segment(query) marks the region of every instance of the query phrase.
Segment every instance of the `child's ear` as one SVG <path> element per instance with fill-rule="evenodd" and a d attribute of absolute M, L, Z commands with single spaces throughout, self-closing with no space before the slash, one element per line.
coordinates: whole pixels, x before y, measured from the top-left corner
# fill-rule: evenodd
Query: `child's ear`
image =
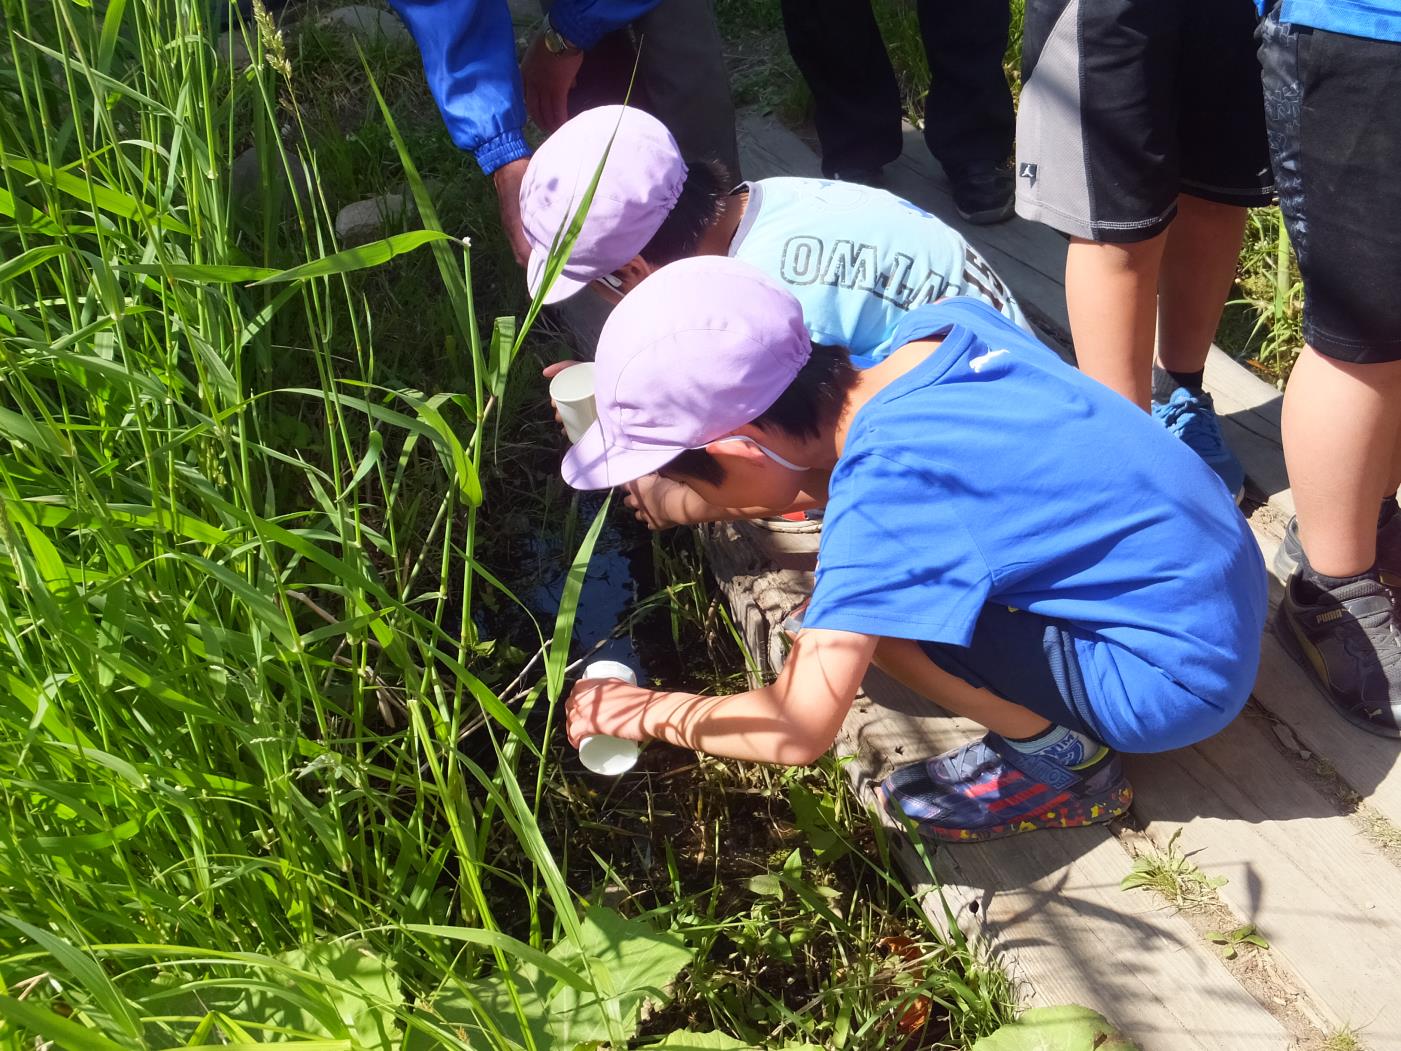
<path fill-rule="evenodd" d="M 716 441 L 706 446 L 707 452 L 723 466 L 764 465 L 769 461 L 757 446 L 748 441 Z"/>
<path fill-rule="evenodd" d="M 621 281 L 623 286 L 622 291 L 625 293 L 629 292 L 656 269 L 639 254 L 613 272 Z"/>

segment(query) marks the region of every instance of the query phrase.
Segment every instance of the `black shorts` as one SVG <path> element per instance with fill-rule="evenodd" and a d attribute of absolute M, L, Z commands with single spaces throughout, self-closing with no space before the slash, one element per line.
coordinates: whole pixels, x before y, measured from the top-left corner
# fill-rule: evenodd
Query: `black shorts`
<path fill-rule="evenodd" d="M 1023 86 L 1017 128 L 1017 213 L 1073 236 L 1101 242 L 1137 242 L 1160 234 L 1174 218 L 1179 193 L 1242 207 L 1268 204 L 1274 194 L 1253 36 L 1257 21 L 1252 0 L 1027 0 L 1023 48 Z"/>
<path fill-rule="evenodd" d="M 1401 43 L 1379 41 L 1279 23 L 1278 6 L 1259 27 L 1259 57 L 1263 70 L 1268 129 L 1282 212 L 1302 273 L 1305 292 L 1304 338 L 1316 351 L 1331 358 L 1360 364 L 1401 361 Z"/>

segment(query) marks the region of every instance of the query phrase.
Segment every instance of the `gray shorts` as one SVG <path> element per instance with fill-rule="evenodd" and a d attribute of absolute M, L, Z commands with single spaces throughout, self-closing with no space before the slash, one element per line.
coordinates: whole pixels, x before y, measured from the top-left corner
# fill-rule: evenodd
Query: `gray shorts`
<path fill-rule="evenodd" d="M 1257 21 L 1252 0 L 1027 0 L 1023 50 L 1023 86 L 1017 125 L 1017 213 L 1070 235 L 1100 242 L 1137 242 L 1161 234 L 1175 216 L 1179 193 L 1242 207 L 1268 205 L 1273 194 L 1260 76 L 1252 38 Z"/>

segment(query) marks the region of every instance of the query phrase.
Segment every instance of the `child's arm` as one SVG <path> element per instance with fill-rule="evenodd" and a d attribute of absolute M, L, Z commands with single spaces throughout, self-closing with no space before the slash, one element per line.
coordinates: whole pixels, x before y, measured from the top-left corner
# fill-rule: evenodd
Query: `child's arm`
<path fill-rule="evenodd" d="M 600 733 L 637 740 L 657 738 L 679 746 L 744 760 L 789 765 L 806 765 L 814 762 L 830 747 L 858 691 L 879 640 L 874 636 L 827 629 L 802 630 L 777 679 L 770 685 L 744 693 L 720 697 L 647 690 L 615 680 L 584 680 L 576 685 L 567 704 L 567 733 L 575 746 L 582 737 Z"/>
<path fill-rule="evenodd" d="M 659 530 L 681 525 L 758 518 L 823 507 L 826 502 L 825 486 L 812 485 L 787 508 L 725 507 L 710 503 L 684 483 L 652 474 L 627 484 L 625 502 L 650 529 Z"/>

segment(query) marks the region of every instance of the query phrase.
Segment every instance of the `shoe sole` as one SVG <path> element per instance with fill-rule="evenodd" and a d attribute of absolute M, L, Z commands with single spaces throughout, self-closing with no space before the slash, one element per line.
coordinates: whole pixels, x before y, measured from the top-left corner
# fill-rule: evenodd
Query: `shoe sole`
<path fill-rule="evenodd" d="M 1277 578 L 1282 581 L 1288 581 L 1299 568 L 1299 562 L 1289 552 L 1285 543 L 1282 539 L 1275 552 L 1271 562 L 1272 571 Z"/>
<path fill-rule="evenodd" d="M 957 208 L 958 213 L 965 221 L 977 225 L 989 225 L 1001 222 L 1010 218 L 1014 212 L 1014 200 L 1009 200 L 1004 206 L 972 212 L 966 212 L 961 208 Z"/>
<path fill-rule="evenodd" d="M 1115 791 L 1102 801 L 1089 806 L 1090 816 L 1069 821 L 1061 817 L 1054 817 L 1060 809 L 1053 809 L 1012 822 L 981 829 L 945 829 L 932 826 L 918 826 L 921 835 L 928 839 L 944 843 L 975 843 L 1004 838 L 1039 830 L 1076 828 L 1107 823 L 1128 813 L 1133 799 L 1133 788 L 1126 783 L 1123 788 Z"/>
<path fill-rule="evenodd" d="M 1285 651 L 1300 665 L 1322 694 L 1332 710 L 1352 725 L 1376 736 L 1397 739 L 1401 739 L 1401 728 L 1393 729 L 1379 726 L 1337 704 L 1322 675 L 1304 650 L 1303 645 L 1293 630 L 1285 623 L 1288 619 L 1287 615 L 1278 614 L 1272 626 L 1275 634 Z"/>

